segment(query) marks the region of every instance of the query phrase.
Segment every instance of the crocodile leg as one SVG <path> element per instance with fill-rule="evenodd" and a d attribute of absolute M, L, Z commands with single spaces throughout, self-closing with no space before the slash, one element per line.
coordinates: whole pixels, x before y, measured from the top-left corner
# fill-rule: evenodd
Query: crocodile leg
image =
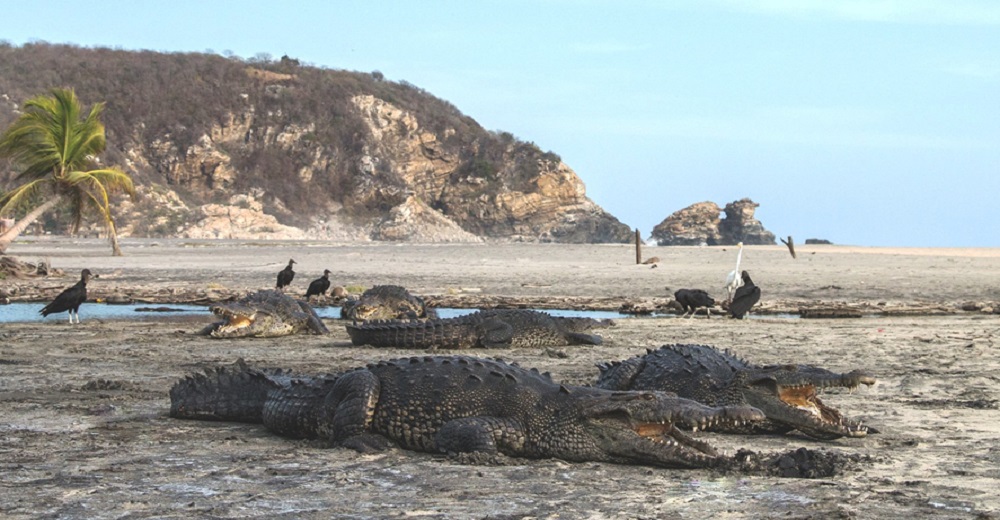
<path fill-rule="evenodd" d="M 603 342 L 603 338 L 598 335 L 576 332 L 567 332 L 565 335 L 570 344 L 577 345 L 601 345 Z"/>
<path fill-rule="evenodd" d="M 478 325 L 480 340 L 480 344 L 485 348 L 508 348 L 514 336 L 514 328 L 508 323 L 499 319 L 491 318 L 484 321 Z"/>
<path fill-rule="evenodd" d="M 510 418 L 484 417 L 480 416 L 457 419 L 448 422 L 443 425 L 435 437 L 435 444 L 439 451 L 450 454 L 463 453 L 478 453 L 492 455 L 499 453 L 512 456 L 522 455 L 526 436 L 519 421 Z"/>
<path fill-rule="evenodd" d="M 357 370 L 345 374 L 339 377 L 326 397 L 320 415 L 318 429 L 319 437 L 329 440 L 333 443 L 354 449 L 361 452 L 379 451 L 392 447 L 392 442 L 383 436 L 371 432 L 371 425 L 380 392 L 380 380 L 369 370 Z"/>

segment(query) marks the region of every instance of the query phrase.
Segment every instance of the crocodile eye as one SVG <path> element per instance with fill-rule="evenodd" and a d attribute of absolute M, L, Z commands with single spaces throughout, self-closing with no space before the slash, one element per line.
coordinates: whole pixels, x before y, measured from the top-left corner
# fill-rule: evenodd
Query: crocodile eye
<path fill-rule="evenodd" d="M 656 399 L 654 395 L 649 393 L 644 393 L 640 395 L 642 399 L 647 401 Z"/>

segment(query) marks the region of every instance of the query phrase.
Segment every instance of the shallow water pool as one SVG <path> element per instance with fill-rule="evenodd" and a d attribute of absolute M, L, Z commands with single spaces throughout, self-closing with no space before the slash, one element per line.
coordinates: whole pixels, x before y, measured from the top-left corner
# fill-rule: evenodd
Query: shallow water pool
<path fill-rule="evenodd" d="M 153 316 L 166 316 L 210 314 L 207 306 L 180 304 L 109 304 L 88 302 L 80 307 L 81 321 L 89 319 L 135 319 Z M 64 312 L 43 317 L 38 313 L 47 303 L 38 302 L 36 303 L 14 303 L 0 306 L 0 323 L 48 321 L 68 321 L 68 314 Z M 629 315 L 611 311 L 598 311 L 555 309 L 537 309 L 555 316 L 574 317 L 586 317 L 598 319 L 620 319 L 630 317 Z M 437 308 L 438 315 L 442 318 L 452 318 L 475 312 L 479 309 Z M 327 319 L 339 319 L 341 310 L 340 306 L 314 307 L 319 317 Z"/>

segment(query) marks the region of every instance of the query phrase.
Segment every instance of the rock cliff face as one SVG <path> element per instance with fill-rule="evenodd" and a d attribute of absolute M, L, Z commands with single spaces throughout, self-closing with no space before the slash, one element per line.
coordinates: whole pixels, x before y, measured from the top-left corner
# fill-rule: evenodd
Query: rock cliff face
<path fill-rule="evenodd" d="M 185 55 L 86 49 L 33 43 L 22 47 L 0 46 L 0 93 L 12 102 L 0 105 L 0 126 L 5 127 L 16 117 L 18 104 L 51 88 L 37 77 L 72 86 L 85 104 L 107 101 L 105 113 L 109 147 L 102 159 L 131 173 L 140 189 L 136 200 L 123 202 L 115 217 L 122 236 L 176 236 L 198 238 L 248 238 L 475 242 L 487 239 L 568 242 L 629 242 L 632 231 L 589 199 L 582 181 L 557 155 L 505 133 L 488 132 L 449 104 L 411 85 L 384 81 L 380 75 L 303 67 L 293 59 L 249 63 L 206 54 Z"/>
<path fill-rule="evenodd" d="M 747 198 L 729 203 L 725 207 L 725 218 L 720 218 L 720 207 L 712 202 L 699 202 L 672 214 L 654 228 L 652 235 L 659 245 L 731 245 L 741 242 L 748 245 L 757 244 L 775 244 L 775 235 L 764 228 L 760 221 L 754 218 L 755 209 L 760 205 Z"/>
<path fill-rule="evenodd" d="M 366 177 L 355 191 L 355 196 L 368 204 L 387 199 L 397 203 L 386 216 L 374 223 L 372 237 L 381 240 L 404 240 L 414 237 L 433 241 L 475 240 L 479 237 L 499 237 L 516 240 L 570 242 L 627 242 L 630 231 L 586 197 L 584 184 L 570 168 L 559 160 L 525 153 L 524 148 L 512 141 L 502 148 L 492 168 L 484 162 L 479 170 L 463 171 L 462 150 L 452 151 L 442 144 L 435 134 L 422 128 L 414 115 L 372 95 L 351 98 L 371 133 L 359 166 Z M 378 180 L 378 169 L 390 170 L 399 181 L 400 189 L 394 190 Z M 444 139 L 450 138 L 451 131 L 446 129 Z"/>

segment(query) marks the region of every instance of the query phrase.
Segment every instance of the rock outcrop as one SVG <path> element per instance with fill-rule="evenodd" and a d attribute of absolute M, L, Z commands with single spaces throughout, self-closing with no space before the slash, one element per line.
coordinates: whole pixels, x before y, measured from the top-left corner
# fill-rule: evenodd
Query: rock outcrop
<path fill-rule="evenodd" d="M 280 224 L 275 217 L 263 212 L 263 206 L 250 195 L 233 195 L 227 204 L 207 204 L 200 207 L 202 218 L 183 229 L 179 234 L 182 238 L 205 239 L 221 238 L 226 239 L 306 239 L 306 233 L 300 229 Z"/>
<path fill-rule="evenodd" d="M 691 205 L 672 214 L 654 228 L 652 232 L 652 238 L 656 240 L 659 245 L 698 245 L 703 244 L 714 245 L 720 242 L 720 216 L 721 208 L 714 202 L 706 201 Z"/>
<path fill-rule="evenodd" d="M 410 196 L 402 203 L 392 208 L 387 216 L 375 225 L 369 235 L 373 240 L 394 241 L 405 241 L 417 239 L 423 242 L 483 242 L 482 238 L 464 230 L 456 223 L 419 200 L 415 196 Z"/>
<path fill-rule="evenodd" d="M 754 218 L 755 209 L 760 205 L 747 198 L 728 203 L 723 211 L 717 204 L 709 201 L 697 203 L 672 214 L 654 228 L 651 237 L 660 245 L 731 245 L 741 242 L 748 245 L 759 244 L 775 244 L 775 235 L 764 228 L 760 221 Z M 725 218 L 721 218 L 720 212 L 725 211 Z"/>
<path fill-rule="evenodd" d="M 245 62 L 213 55 L 97 50 L 41 43 L 0 49 L 0 71 L 19 70 L 19 74 L 0 74 L 0 93 L 12 101 L 0 106 L 0 128 L 16 118 L 18 104 L 56 84 L 72 85 L 85 105 L 108 100 L 104 116 L 109 144 L 101 162 L 119 165 L 132 175 L 140 189 L 137 198 L 116 211 L 119 235 L 242 238 L 374 240 L 445 242 L 495 240 L 573 242 L 629 242 L 632 230 L 589 199 L 580 177 L 556 155 L 506 133 L 489 132 L 451 105 L 406 82 L 385 82 L 383 75 L 303 67 L 295 60 Z M 11 179 L 0 175 L 0 186 Z"/>
<path fill-rule="evenodd" d="M 726 216 L 720 221 L 719 228 L 721 237 L 720 244 L 727 245 L 742 242 L 748 245 L 768 245 L 775 244 L 775 235 L 765 229 L 760 221 L 753 217 L 759 204 L 748 198 L 744 198 L 726 205 L 724 209 Z"/>

